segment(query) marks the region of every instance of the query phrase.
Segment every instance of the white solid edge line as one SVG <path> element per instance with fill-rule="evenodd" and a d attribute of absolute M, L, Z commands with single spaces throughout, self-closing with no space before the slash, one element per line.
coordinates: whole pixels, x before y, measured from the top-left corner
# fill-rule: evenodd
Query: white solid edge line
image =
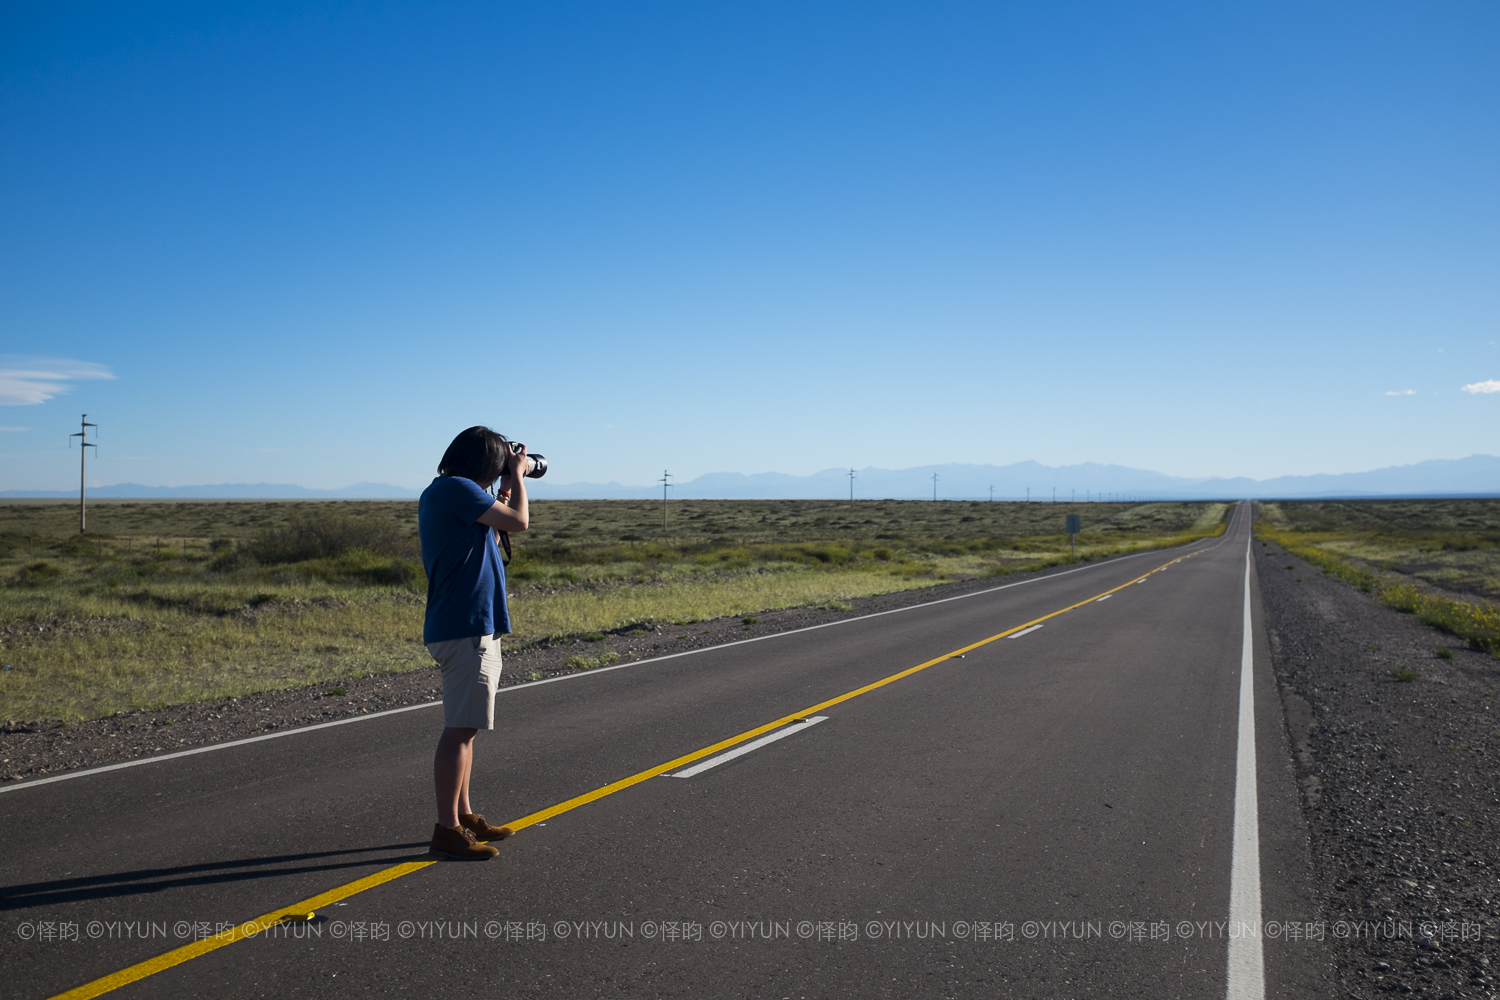
<path fill-rule="evenodd" d="M 4 793 L 63 780 L 111 771 L 229 748 L 376 718 L 441 705 L 441 700 L 371 713 L 358 715 L 304 727 L 219 743 L 82 770 L 0 786 L 0 793 Z"/>
<path fill-rule="evenodd" d="M 676 778 L 688 778 L 698 774 L 771 743 L 827 720 L 826 716 L 814 716 L 803 721 L 699 763 L 689 768 L 671 775 Z"/>
<path fill-rule="evenodd" d="M 951 597 L 786 631 L 604 667 L 503 687 L 497 691 L 497 695 L 509 694 L 526 688 L 592 676 L 617 670 L 782 637 L 989 594 L 1078 572 L 1114 565 L 1125 560 L 1164 550 L 1148 549 L 1075 568 Z M 291 736 L 326 728 L 415 710 L 440 706 L 442 701 L 433 701 L 297 728 L 98 767 L 0 785 L 0 794 L 26 788 L 273 739 Z M 1204 549 L 1223 543 L 1223 538 Z"/>
<path fill-rule="evenodd" d="M 1015 639 L 1024 636 L 1044 627 L 1043 624 L 1038 624 L 1014 633 L 1006 638 Z"/>
<path fill-rule="evenodd" d="M 1244 584 L 1242 655 L 1240 687 L 1229 914 L 1230 928 L 1228 947 L 1227 1000 L 1263 1000 L 1265 993 L 1263 944 L 1260 933 L 1261 919 L 1261 879 L 1258 834 L 1258 811 L 1253 676 L 1254 667 L 1250 588 L 1250 565 L 1253 534 L 1247 543 Z"/>

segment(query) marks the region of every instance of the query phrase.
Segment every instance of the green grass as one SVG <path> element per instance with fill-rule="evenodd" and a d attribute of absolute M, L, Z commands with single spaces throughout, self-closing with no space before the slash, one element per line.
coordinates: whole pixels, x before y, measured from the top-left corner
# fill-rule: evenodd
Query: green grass
<path fill-rule="evenodd" d="M 75 719 L 428 666 L 431 660 L 420 642 L 425 591 L 415 534 L 415 502 L 159 502 L 113 501 L 91 505 L 89 535 L 76 535 L 76 509 L 57 502 L 0 503 L 0 646 L 13 669 L 0 672 L 0 719 Z M 1063 522 L 1068 512 L 1084 515 L 1077 560 L 1176 544 L 1222 531 L 1226 504 L 1085 504 L 936 502 L 695 501 L 672 504 L 672 532 L 661 533 L 659 504 L 629 502 L 552 501 L 533 504 L 534 531 L 515 537 L 516 557 L 509 574 L 516 634 L 509 649 L 570 640 L 601 641 L 607 633 L 658 621 L 689 623 L 801 605 L 850 610 L 854 598 L 927 587 L 949 580 L 995 576 L 1070 562 Z"/>
<path fill-rule="evenodd" d="M 1453 593 L 1500 600 L 1500 500 L 1458 500 L 1362 501 L 1315 501 L 1268 503 L 1259 505 L 1264 518 L 1274 530 L 1294 533 L 1306 544 L 1359 563 L 1423 581 Z"/>
<path fill-rule="evenodd" d="M 1260 504 L 1264 517 L 1256 525 L 1257 536 L 1298 555 L 1328 574 L 1370 593 L 1385 604 L 1466 641 L 1471 648 L 1500 655 L 1500 607 L 1483 599 L 1496 593 L 1490 579 L 1500 576 L 1500 548 L 1486 540 L 1493 534 L 1500 541 L 1500 500 L 1462 500 L 1454 501 L 1388 501 Z M 1480 552 L 1486 561 L 1484 572 L 1446 573 L 1453 568 L 1442 561 L 1443 552 Z M 1477 597 L 1443 592 L 1443 584 L 1457 582 Z M 1413 552 L 1426 552 L 1426 561 L 1414 565 L 1406 558 Z M 1370 529 L 1372 523 L 1383 524 L 1382 528 Z M 1473 543 L 1477 548 L 1456 548 Z"/>
<path fill-rule="evenodd" d="M 611 650 L 594 657 L 573 656 L 565 660 L 564 664 L 567 668 L 575 670 L 584 670 L 607 666 L 619 662 L 620 656 Z"/>
<path fill-rule="evenodd" d="M 1414 671 L 1408 668 L 1398 666 L 1390 671 L 1391 676 L 1398 681 L 1407 683 L 1416 681 L 1419 675 Z"/>

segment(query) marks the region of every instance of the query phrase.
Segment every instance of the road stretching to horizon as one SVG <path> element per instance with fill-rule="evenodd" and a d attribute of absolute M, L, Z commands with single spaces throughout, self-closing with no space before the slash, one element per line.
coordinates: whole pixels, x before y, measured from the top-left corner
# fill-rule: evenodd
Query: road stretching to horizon
<path fill-rule="evenodd" d="M 427 707 L 59 781 L 9 786 L 0 798 L 0 830 L 6 841 L 2 962 L 7 996 L 242 997 L 417 995 L 744 997 L 1313 997 L 1328 990 L 1326 953 L 1305 931 L 1318 918 L 1309 885 L 1307 845 L 1248 552 L 1250 511 L 1241 504 L 1224 538 L 1108 561 L 957 599 L 501 691 L 495 731 L 477 737 L 473 782 L 477 809 L 521 828 L 489 863 L 435 862 L 423 853 L 433 824 L 431 760 L 442 712 Z M 281 918 L 301 903 L 317 910 L 311 922 Z"/>

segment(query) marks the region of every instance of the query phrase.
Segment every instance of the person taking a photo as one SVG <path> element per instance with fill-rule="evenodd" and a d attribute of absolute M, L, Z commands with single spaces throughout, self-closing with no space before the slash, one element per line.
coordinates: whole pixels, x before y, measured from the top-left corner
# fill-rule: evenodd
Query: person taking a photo
<path fill-rule="evenodd" d="M 474 811 L 470 798 L 473 741 L 478 729 L 494 729 L 494 702 L 501 671 L 500 636 L 511 632 L 504 568 L 499 549 L 500 532 L 525 532 L 530 518 L 524 477 L 531 467 L 524 445 L 514 445 L 488 427 L 476 426 L 462 431 L 447 448 L 438 467 L 438 475 L 420 496 L 418 520 L 422 559 L 429 580 L 423 640 L 442 672 L 444 723 L 434 760 L 437 819 L 430 848 L 433 852 L 464 860 L 487 860 L 499 852 L 484 841 L 501 840 L 513 831 L 492 825 Z M 488 492 L 499 482 L 498 498 Z"/>

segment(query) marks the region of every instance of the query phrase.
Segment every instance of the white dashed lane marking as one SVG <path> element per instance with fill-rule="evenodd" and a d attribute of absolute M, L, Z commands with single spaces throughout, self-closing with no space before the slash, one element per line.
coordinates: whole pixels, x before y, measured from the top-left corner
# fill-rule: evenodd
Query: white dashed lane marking
<path fill-rule="evenodd" d="M 776 732 L 699 763 L 682 771 L 673 773 L 670 777 L 687 778 L 698 774 L 788 736 L 827 720 L 826 716 L 814 716 Z"/>

